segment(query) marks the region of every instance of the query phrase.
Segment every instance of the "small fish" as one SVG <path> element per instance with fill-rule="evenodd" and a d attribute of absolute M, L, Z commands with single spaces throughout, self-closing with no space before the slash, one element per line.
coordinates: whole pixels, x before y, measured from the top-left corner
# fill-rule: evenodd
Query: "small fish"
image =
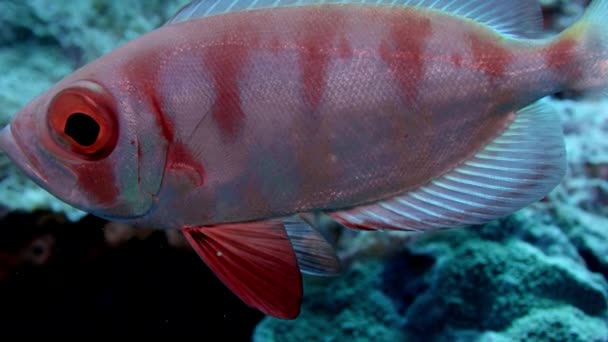
<path fill-rule="evenodd" d="M 302 274 L 335 275 L 341 267 L 333 249 L 305 218 L 320 211 L 349 228 L 368 230 L 430 230 L 484 223 L 509 214 L 544 197 L 561 181 L 567 164 L 559 119 L 542 98 L 565 89 L 605 94 L 608 87 L 608 0 L 595 0 L 577 23 L 556 37 L 541 38 L 541 10 L 536 0 L 380 0 L 372 3 L 356 0 L 331 1 L 305 0 L 206 0 L 192 2 L 177 13 L 167 24 L 128 43 L 71 74 L 23 108 L 0 134 L 0 147 L 35 182 L 65 202 L 103 218 L 161 229 L 180 229 L 203 260 L 231 290 L 247 304 L 271 316 L 294 320 L 301 310 Z"/>

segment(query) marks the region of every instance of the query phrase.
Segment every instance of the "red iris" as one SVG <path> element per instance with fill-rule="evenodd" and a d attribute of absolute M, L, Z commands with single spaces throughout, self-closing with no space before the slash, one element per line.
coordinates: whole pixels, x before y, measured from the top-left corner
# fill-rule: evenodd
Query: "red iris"
<path fill-rule="evenodd" d="M 47 117 L 51 132 L 57 142 L 64 148 L 89 160 L 94 160 L 103 158 L 110 154 L 116 145 L 118 134 L 118 129 L 114 110 L 108 95 L 103 91 L 97 91 L 84 87 L 72 87 L 59 92 L 53 99 L 49 107 Z"/>

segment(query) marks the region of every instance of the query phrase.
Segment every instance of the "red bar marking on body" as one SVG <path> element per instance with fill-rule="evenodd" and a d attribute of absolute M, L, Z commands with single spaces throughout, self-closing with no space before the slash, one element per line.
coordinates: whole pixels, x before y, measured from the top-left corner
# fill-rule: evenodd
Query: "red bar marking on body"
<path fill-rule="evenodd" d="M 190 179 L 191 183 L 195 186 L 203 186 L 205 179 L 205 171 L 201 162 L 195 159 L 191 152 L 186 145 L 176 142 L 171 145 L 167 155 L 167 169 L 173 170 L 184 171 Z"/>
<path fill-rule="evenodd" d="M 281 42 L 277 36 L 274 36 L 270 41 L 269 46 L 272 53 L 276 54 L 279 52 L 283 49 L 283 44 L 282 46 Z"/>
<path fill-rule="evenodd" d="M 327 69 L 332 57 L 332 49 L 336 43 L 336 35 L 343 29 L 344 21 L 342 11 L 332 8 L 323 8 L 323 16 L 317 11 L 306 12 L 311 17 L 310 24 L 306 29 L 302 40 L 299 44 L 302 50 L 301 54 L 300 63 L 304 85 L 305 97 L 314 112 L 316 111 L 320 104 L 326 83 Z"/>
<path fill-rule="evenodd" d="M 418 89 L 420 82 L 424 76 L 425 59 L 424 56 L 425 43 L 432 33 L 432 25 L 430 19 L 422 17 L 416 14 L 410 13 L 404 11 L 401 15 L 397 15 L 387 18 L 387 23 L 391 28 L 387 38 L 381 41 L 380 46 L 380 55 L 382 59 L 389 67 L 391 72 L 398 82 L 401 88 L 404 99 L 411 103 L 416 101 L 418 94 Z"/>
<path fill-rule="evenodd" d="M 554 73 L 558 75 L 563 75 L 568 71 L 568 78 L 575 79 L 580 79 L 583 75 L 583 70 L 579 67 L 577 67 L 577 51 L 578 43 L 576 39 L 572 38 L 567 38 L 560 40 L 550 46 L 545 52 L 545 58 L 547 65 L 552 71 Z"/>
<path fill-rule="evenodd" d="M 150 50 L 140 59 L 134 60 L 126 64 L 122 71 L 125 75 L 125 78 L 132 82 L 134 86 L 142 92 L 144 96 L 143 100 L 147 103 L 151 111 L 155 118 L 155 121 L 163 137 L 169 142 L 173 141 L 174 137 L 174 131 L 171 123 L 164 114 L 164 112 L 158 98 L 158 93 L 160 78 L 159 79 L 160 66 L 162 63 L 162 58 L 157 50 Z"/>
<path fill-rule="evenodd" d="M 210 48 L 206 49 L 203 58 L 205 65 L 211 73 L 212 80 L 216 94 L 215 100 L 211 112 L 212 117 L 224 136 L 233 139 L 236 135 L 241 127 L 245 118 L 245 114 L 242 107 L 240 95 L 239 82 L 242 76 L 243 70 L 249 62 L 251 52 L 258 44 L 258 38 L 242 32 L 252 33 L 256 31 L 244 24 L 240 24 L 222 37 L 223 44 Z"/>
<path fill-rule="evenodd" d="M 338 50 L 338 56 L 341 58 L 351 58 L 353 55 L 353 49 L 350 43 L 346 37 L 342 37 L 340 40 L 340 44 Z"/>
<path fill-rule="evenodd" d="M 163 136 L 167 142 L 172 142 L 174 138 L 174 130 L 172 125 L 167 119 L 163 112 L 156 96 L 154 96 L 150 93 L 147 93 L 151 95 L 151 102 L 154 112 L 157 123 L 157 125 L 161 128 L 161 132 Z"/>
<path fill-rule="evenodd" d="M 110 204 L 114 203 L 119 194 L 119 190 L 117 186 L 113 168 L 114 164 L 109 158 L 91 163 L 84 163 L 76 165 L 72 169 L 77 176 L 77 180 L 80 188 L 91 198 L 95 200 L 96 204 Z"/>
<path fill-rule="evenodd" d="M 455 53 L 451 55 L 451 61 L 453 65 L 457 67 L 461 67 L 463 64 L 463 56 L 460 54 Z"/>
<path fill-rule="evenodd" d="M 514 55 L 501 43 L 492 39 L 493 37 L 482 36 L 477 33 L 473 33 L 468 36 L 468 38 L 471 50 L 473 54 L 473 67 L 490 77 L 490 81 L 493 85 L 497 79 L 504 77 L 508 66 L 510 65 L 514 58 Z"/>

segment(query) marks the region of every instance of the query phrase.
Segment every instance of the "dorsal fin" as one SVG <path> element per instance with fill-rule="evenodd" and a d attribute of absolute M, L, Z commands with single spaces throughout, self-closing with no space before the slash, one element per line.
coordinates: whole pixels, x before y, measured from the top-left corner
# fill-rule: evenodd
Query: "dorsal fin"
<path fill-rule="evenodd" d="M 537 37 L 542 29 L 542 13 L 538 1 L 534 0 L 403 0 L 379 0 L 367 2 L 363 0 L 195 0 L 178 11 L 166 24 L 172 24 L 198 18 L 234 12 L 267 8 L 319 5 L 324 4 L 374 6 L 383 6 L 427 8 L 444 12 L 454 15 L 465 17 L 487 26 L 506 36 L 515 37 L 526 37 L 530 38 Z"/>

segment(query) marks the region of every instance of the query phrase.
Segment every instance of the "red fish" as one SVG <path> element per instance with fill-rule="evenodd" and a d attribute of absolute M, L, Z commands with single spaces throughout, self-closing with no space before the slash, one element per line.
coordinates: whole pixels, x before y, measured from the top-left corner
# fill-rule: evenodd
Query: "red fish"
<path fill-rule="evenodd" d="M 299 315 L 302 292 L 301 272 L 323 275 L 337 274 L 340 265 L 331 247 L 302 216 L 307 213 L 324 212 L 349 228 L 371 230 L 427 230 L 483 223 L 509 214 L 547 195 L 560 181 L 567 166 L 559 119 L 541 98 L 562 90 L 605 91 L 608 81 L 608 35 L 603 26 L 608 18 L 608 0 L 594 0 L 583 18 L 556 38 L 539 38 L 542 20 L 539 5 L 534 0 L 382 0 L 372 4 L 356 1 L 323 2 L 305 1 L 206 0 L 194 2 L 182 9 L 169 23 L 128 43 L 71 74 L 23 108 L 0 134 L 0 146 L 31 179 L 69 204 L 104 218 L 162 229 L 181 229 L 195 250 L 226 285 L 247 304 L 273 316 L 291 320 Z"/>

